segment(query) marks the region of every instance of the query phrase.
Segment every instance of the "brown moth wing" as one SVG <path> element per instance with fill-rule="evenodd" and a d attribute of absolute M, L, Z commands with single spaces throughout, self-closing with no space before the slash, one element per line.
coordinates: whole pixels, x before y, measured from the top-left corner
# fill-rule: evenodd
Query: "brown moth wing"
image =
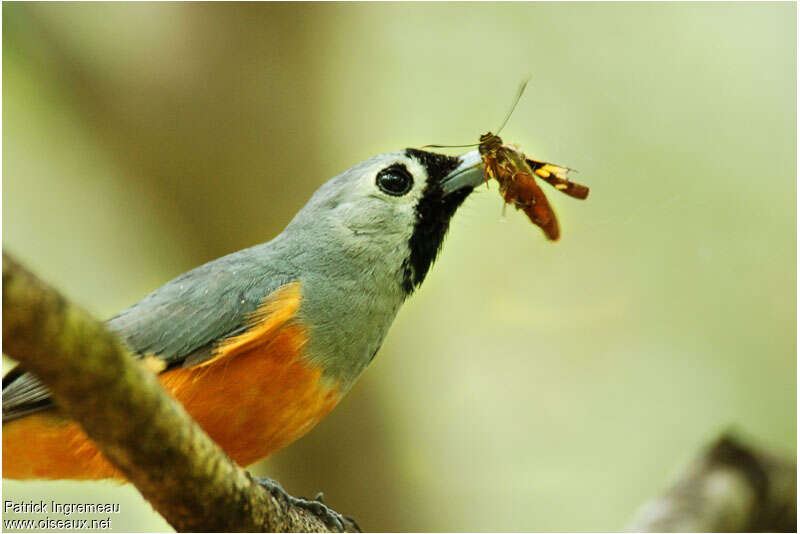
<path fill-rule="evenodd" d="M 548 239 L 555 241 L 559 238 L 560 232 L 557 218 L 544 193 L 535 181 L 533 171 L 517 151 L 510 147 L 503 146 L 497 152 L 497 158 L 500 176 L 497 178 L 500 183 L 501 192 L 505 201 L 524 211 L 530 220 L 543 230 Z"/>
<path fill-rule="evenodd" d="M 555 241 L 561 236 L 557 218 L 547 198 L 532 176 L 522 171 L 516 175 L 504 196 L 506 202 L 510 203 L 523 210 L 531 221 L 543 230 L 548 239 Z"/>

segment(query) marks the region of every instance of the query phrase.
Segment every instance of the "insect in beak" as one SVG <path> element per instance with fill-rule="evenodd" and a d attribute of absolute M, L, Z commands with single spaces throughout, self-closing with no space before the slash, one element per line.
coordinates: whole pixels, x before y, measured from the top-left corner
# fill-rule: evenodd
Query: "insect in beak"
<path fill-rule="evenodd" d="M 554 241 L 560 237 L 560 229 L 556 215 L 544 193 L 537 183 L 536 178 L 542 179 L 558 190 L 576 199 L 586 199 L 590 188 L 570 181 L 567 176 L 570 168 L 527 157 L 516 145 L 504 143 L 498 135 L 510 118 L 529 81 L 525 80 L 521 85 L 515 100 L 499 129 L 497 135 L 489 132 L 480 136 L 477 151 L 471 151 L 461 156 L 462 164 L 442 181 L 446 194 L 467 186 L 475 187 L 479 181 L 497 180 L 500 193 L 504 202 L 524 211 L 532 223 L 540 227 L 548 239 Z M 442 145 L 427 145 L 427 147 L 448 148 Z M 474 145 L 456 145 L 455 147 L 476 146 Z"/>

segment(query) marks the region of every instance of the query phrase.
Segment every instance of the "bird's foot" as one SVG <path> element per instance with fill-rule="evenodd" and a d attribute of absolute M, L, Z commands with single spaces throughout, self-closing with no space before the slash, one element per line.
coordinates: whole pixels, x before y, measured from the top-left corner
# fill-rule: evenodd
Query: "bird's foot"
<path fill-rule="evenodd" d="M 277 498 L 283 498 L 293 505 L 307 510 L 321 519 L 328 527 L 337 532 L 345 532 L 344 519 L 342 515 L 328 507 L 323 502 L 323 495 L 320 491 L 313 500 L 295 497 L 286 492 L 278 482 L 272 479 L 265 477 L 254 477 L 253 480 L 266 489 Z"/>

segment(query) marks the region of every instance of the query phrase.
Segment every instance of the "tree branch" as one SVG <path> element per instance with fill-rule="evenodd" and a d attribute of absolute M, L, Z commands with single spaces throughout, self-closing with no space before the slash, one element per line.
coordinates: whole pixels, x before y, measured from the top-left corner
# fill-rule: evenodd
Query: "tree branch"
<path fill-rule="evenodd" d="M 629 527 L 629 531 L 640 532 L 795 532 L 797 521 L 796 464 L 755 450 L 746 446 L 730 435 L 724 435 L 692 464 L 685 475 L 663 495 L 644 505 Z"/>
<path fill-rule="evenodd" d="M 137 488 L 159 513 L 178 531 L 296 531 L 323 532 L 329 530 L 318 516 L 255 483 L 245 471 L 234 464 L 188 415 L 178 403 L 162 389 L 155 376 L 136 360 L 104 326 L 26 270 L 3 251 L 3 350 L 40 378 L 50 389 L 60 408 L 78 422 L 103 453 Z M 359 527 L 345 518 L 344 529 L 353 532 Z"/>

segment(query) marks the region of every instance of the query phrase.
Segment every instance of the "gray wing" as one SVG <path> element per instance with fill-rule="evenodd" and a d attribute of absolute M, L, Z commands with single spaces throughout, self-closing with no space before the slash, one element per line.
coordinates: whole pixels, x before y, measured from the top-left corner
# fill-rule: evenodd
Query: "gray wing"
<path fill-rule="evenodd" d="M 107 326 L 120 337 L 136 355 L 152 354 L 164 360 L 168 367 L 183 364 L 193 365 L 209 358 L 215 341 L 240 333 L 246 329 L 246 316 L 258 307 L 263 298 L 282 285 L 291 281 L 290 277 L 280 274 L 269 261 L 266 243 L 215 260 L 190 271 L 172 280 L 108 321 Z M 54 406 L 49 391 L 36 377 L 16 367 L 3 378 L 3 422 Z"/>
<path fill-rule="evenodd" d="M 13 369 L 3 377 L 2 385 L 3 401 L 2 406 L 3 422 L 49 408 L 52 404 L 49 391 L 38 379 L 18 366 Z"/>

